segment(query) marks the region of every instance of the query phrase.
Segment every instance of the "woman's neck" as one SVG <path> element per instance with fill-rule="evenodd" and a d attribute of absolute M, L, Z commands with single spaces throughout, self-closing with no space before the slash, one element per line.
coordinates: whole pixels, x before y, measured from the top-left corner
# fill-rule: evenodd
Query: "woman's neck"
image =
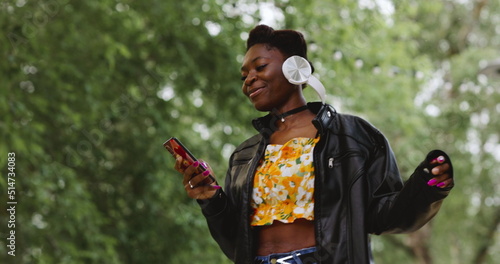
<path fill-rule="evenodd" d="M 304 137 L 309 138 L 313 138 L 317 135 L 317 130 L 311 121 L 315 118 L 315 114 L 308 110 L 306 110 L 301 112 L 291 115 L 286 118 L 285 122 L 281 122 L 281 120 L 277 119 L 274 124 L 276 128 L 270 139 L 270 143 L 275 144 L 282 144 L 288 141 L 293 138 Z"/>

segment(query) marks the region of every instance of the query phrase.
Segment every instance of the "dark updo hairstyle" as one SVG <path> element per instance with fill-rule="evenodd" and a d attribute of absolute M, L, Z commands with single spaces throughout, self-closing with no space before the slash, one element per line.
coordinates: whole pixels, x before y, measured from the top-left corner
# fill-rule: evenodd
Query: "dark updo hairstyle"
<path fill-rule="evenodd" d="M 296 55 L 303 57 L 307 60 L 307 45 L 302 33 L 292 30 L 274 30 L 273 28 L 266 25 L 259 25 L 250 31 L 248 40 L 247 41 L 247 51 L 256 44 L 266 44 L 269 48 L 273 47 L 276 48 L 285 55 L 286 59 L 291 56 Z M 309 63 L 311 66 L 313 72 L 314 72 L 314 68 L 310 61 Z"/>

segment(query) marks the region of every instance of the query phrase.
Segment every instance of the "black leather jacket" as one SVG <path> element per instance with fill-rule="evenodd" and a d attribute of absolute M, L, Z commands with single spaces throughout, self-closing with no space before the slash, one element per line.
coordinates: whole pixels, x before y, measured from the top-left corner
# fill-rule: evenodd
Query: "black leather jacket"
<path fill-rule="evenodd" d="M 419 166 L 405 184 L 403 185 L 393 153 L 385 137 L 375 128 L 361 118 L 337 113 L 331 106 L 318 103 L 310 103 L 309 108 L 318 115 L 313 121 L 321 138 L 314 149 L 315 181 L 315 202 L 314 217 L 317 252 L 317 258 L 322 263 L 370 263 L 372 259 L 368 234 L 398 233 L 415 231 L 429 221 L 438 211 L 443 200 L 448 194 L 451 188 L 430 187 L 425 183 L 432 177 L 424 168 L 429 167 L 429 160 L 443 154 L 449 162 L 449 158 L 443 151 L 432 151 Z M 259 162 L 263 156 L 275 119 L 270 115 L 252 121 L 259 133 L 247 140 L 236 149 L 230 158 L 224 191 L 220 191 L 211 199 L 198 201 L 207 220 L 211 234 L 228 258 L 239 264 L 252 263 L 255 250 L 255 237 L 250 222 L 250 203 L 254 173 Z"/>

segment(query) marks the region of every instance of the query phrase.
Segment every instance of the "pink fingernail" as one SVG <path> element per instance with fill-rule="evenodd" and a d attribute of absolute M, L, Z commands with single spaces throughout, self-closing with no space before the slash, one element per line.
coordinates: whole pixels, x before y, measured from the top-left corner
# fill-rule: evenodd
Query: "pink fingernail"
<path fill-rule="evenodd" d="M 427 183 L 429 186 L 433 186 L 437 181 L 436 179 L 432 179 L 427 182 Z"/>
<path fill-rule="evenodd" d="M 206 176 L 210 175 L 210 171 L 206 170 L 207 171 L 203 171 L 202 175 L 205 176 Z"/>
<path fill-rule="evenodd" d="M 440 156 L 436 158 L 431 161 L 432 162 L 438 161 L 436 162 L 440 163 L 443 163 L 445 160 L 446 159 L 442 156 Z"/>
<path fill-rule="evenodd" d="M 194 167 L 198 167 L 199 166 L 199 162 L 197 161 L 196 161 L 191 165 Z"/>
<path fill-rule="evenodd" d="M 441 188 L 442 187 L 443 187 L 447 184 L 444 182 L 442 182 L 436 185 L 436 186 Z"/>
<path fill-rule="evenodd" d="M 212 188 L 217 189 L 221 189 L 222 187 L 218 185 L 212 185 Z"/>

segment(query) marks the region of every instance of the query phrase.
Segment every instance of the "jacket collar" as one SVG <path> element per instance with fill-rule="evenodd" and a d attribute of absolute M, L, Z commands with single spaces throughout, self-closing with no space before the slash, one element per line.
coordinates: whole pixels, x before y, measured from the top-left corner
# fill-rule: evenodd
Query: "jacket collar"
<path fill-rule="evenodd" d="M 309 109 L 317 115 L 312 122 L 320 134 L 323 134 L 325 131 L 334 120 L 337 112 L 331 105 L 320 103 L 322 102 L 313 102 L 307 104 Z M 274 125 L 278 119 L 277 117 L 269 113 L 268 115 L 252 120 L 252 124 L 256 130 L 266 137 L 268 137 L 278 128 Z"/>

